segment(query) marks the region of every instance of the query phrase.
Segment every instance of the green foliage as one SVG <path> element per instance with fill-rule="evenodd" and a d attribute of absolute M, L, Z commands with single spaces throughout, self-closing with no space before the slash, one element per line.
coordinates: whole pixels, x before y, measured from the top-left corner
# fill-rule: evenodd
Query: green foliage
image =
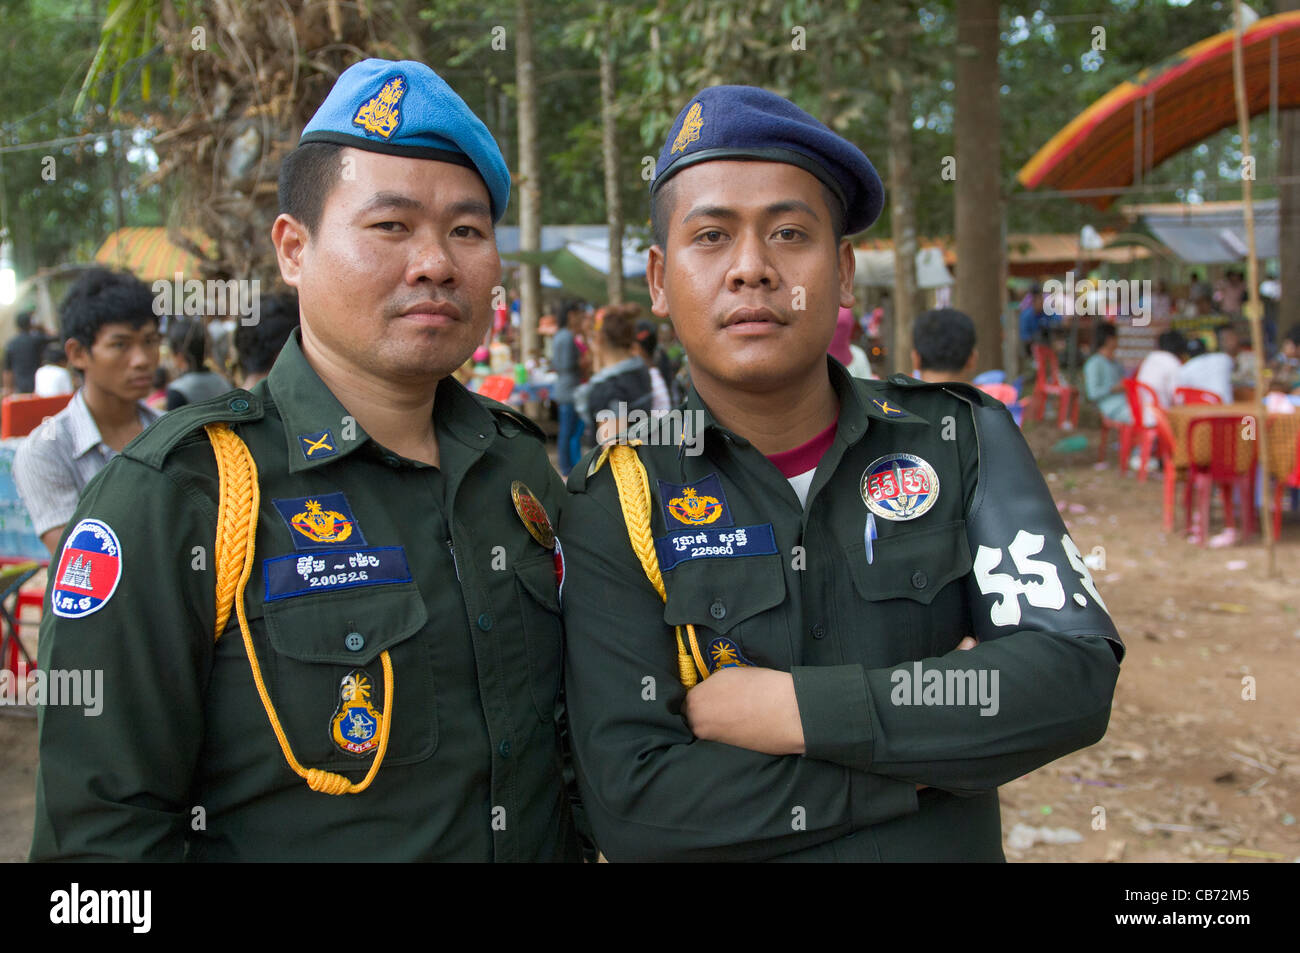
<path fill-rule="evenodd" d="M 140 190 L 132 185 L 145 170 L 146 153 L 135 146 L 129 129 L 118 134 L 117 147 L 113 147 L 115 125 L 98 106 L 77 117 L 72 107 L 96 41 L 98 27 L 85 0 L 0 0 L 0 76 L 4 77 L 4 94 L 0 99 L 0 146 L 37 146 L 0 154 L 7 221 L 14 243 L 20 276 L 30 275 L 36 268 L 89 259 L 119 219 L 133 225 L 161 223 L 161 189 Z M 59 142 L 92 133 L 98 136 L 79 142 Z"/>

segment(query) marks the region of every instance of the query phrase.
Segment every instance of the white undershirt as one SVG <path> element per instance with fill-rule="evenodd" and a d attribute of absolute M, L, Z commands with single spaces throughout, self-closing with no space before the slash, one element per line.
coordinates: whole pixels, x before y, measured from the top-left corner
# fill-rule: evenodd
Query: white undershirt
<path fill-rule="evenodd" d="M 806 507 L 807 495 L 816 472 L 815 466 L 814 468 L 792 477 L 787 477 L 788 481 L 797 495 L 802 506 Z"/>

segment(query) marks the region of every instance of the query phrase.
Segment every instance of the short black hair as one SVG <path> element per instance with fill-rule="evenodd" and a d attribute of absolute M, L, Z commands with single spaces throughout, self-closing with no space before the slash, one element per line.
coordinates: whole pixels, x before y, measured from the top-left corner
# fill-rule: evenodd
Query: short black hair
<path fill-rule="evenodd" d="M 1178 330 L 1169 330 L 1158 336 L 1157 345 L 1159 350 L 1168 352 L 1178 356 L 1184 355 L 1187 350 L 1187 343 L 1185 338 Z"/>
<path fill-rule="evenodd" d="M 125 324 L 137 330 L 147 324 L 158 325 L 159 315 L 154 311 L 155 298 L 149 287 L 133 274 L 97 267 L 84 270 L 72 284 L 61 303 L 59 309 L 61 337 L 64 342 L 75 339 L 88 349 L 92 348 L 101 328 L 109 324 Z"/>
<path fill-rule="evenodd" d="M 921 369 L 955 373 L 964 369 L 974 349 L 976 342 L 976 333 L 973 320 L 962 311 L 950 308 L 928 310 L 916 319 L 913 326 L 913 345 L 919 355 Z"/>
<path fill-rule="evenodd" d="M 677 178 L 670 180 L 661 188 L 652 193 L 650 223 L 654 243 L 666 251 L 669 222 L 675 202 L 674 191 L 677 185 Z M 820 183 L 824 201 L 830 211 L 832 230 L 837 244 L 845 235 L 846 211 L 843 204 L 824 183 Z"/>
<path fill-rule="evenodd" d="M 15 320 L 18 330 L 24 333 L 30 331 L 34 315 L 33 310 L 27 309 L 17 314 Z"/>
<path fill-rule="evenodd" d="M 1094 342 L 1094 351 L 1098 351 L 1107 344 L 1110 339 L 1117 336 L 1117 331 L 1115 326 L 1106 321 L 1102 321 L 1097 325 Z"/>
<path fill-rule="evenodd" d="M 207 347 L 207 337 L 202 321 L 173 316 L 169 320 L 166 334 L 169 347 L 173 354 L 185 356 L 192 371 L 198 372 L 204 369 Z"/>
<path fill-rule="evenodd" d="M 298 146 L 285 157 L 280 168 L 278 180 L 279 213 L 291 215 L 304 225 L 312 235 L 318 230 L 327 198 L 341 177 L 341 152 L 345 147 L 336 143 L 314 142 Z"/>
<path fill-rule="evenodd" d="M 1300 347 L 1300 323 L 1298 323 L 1293 325 L 1286 333 L 1285 338 Z"/>
<path fill-rule="evenodd" d="M 299 326 L 299 308 L 297 295 L 292 293 L 278 293 L 261 298 L 259 322 L 249 326 L 239 325 L 234 332 L 234 343 L 241 369 L 246 375 L 268 373 L 294 329 Z"/>

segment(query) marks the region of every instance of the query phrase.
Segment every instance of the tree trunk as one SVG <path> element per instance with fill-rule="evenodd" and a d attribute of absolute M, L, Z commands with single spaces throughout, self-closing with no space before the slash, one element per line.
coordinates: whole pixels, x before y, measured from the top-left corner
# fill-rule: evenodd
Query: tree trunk
<path fill-rule="evenodd" d="M 891 62 L 887 73 L 890 90 L 887 126 L 889 145 L 889 195 L 894 253 L 894 281 L 892 335 L 890 343 L 890 362 L 893 372 L 907 374 L 911 372 L 912 328 L 918 309 L 918 295 L 916 269 L 917 236 L 911 153 L 911 103 L 906 50 L 906 21 L 899 21 L 890 27 Z"/>
<path fill-rule="evenodd" d="M 537 144 L 537 110 L 534 74 L 532 0 L 519 0 L 517 9 L 516 78 L 518 101 L 517 116 L 519 147 L 520 249 L 527 252 L 540 250 L 541 223 L 540 204 L 540 160 Z M 541 304 L 540 265 L 524 263 L 522 267 L 520 347 L 520 359 L 526 363 L 536 348 L 537 326 Z"/>
<path fill-rule="evenodd" d="M 600 55 L 602 122 L 602 149 L 604 164 L 604 182 L 608 230 L 608 255 L 607 296 L 609 304 L 619 304 L 623 302 L 624 285 L 622 269 L 622 249 L 624 222 L 619 179 L 619 154 L 615 103 L 616 69 L 612 35 L 609 30 L 609 15 L 608 4 L 602 4 L 602 17 L 605 33 Z"/>
<path fill-rule="evenodd" d="M 1279 275 L 1281 293 L 1277 309 L 1277 329 L 1279 340 L 1290 329 L 1300 324 L 1300 110 L 1281 110 L 1279 117 L 1280 150 L 1277 175 L 1282 181 L 1279 185 Z M 1300 9 L 1300 0 L 1279 0 L 1278 13 Z"/>
<path fill-rule="evenodd" d="M 999 0 L 957 0 L 957 23 L 955 121 L 956 186 L 955 223 L 957 266 L 954 306 L 969 314 L 976 325 L 979 354 L 978 371 L 996 367 L 1001 363 L 1000 316 L 1003 294 L 999 284 L 1004 253 L 1001 224 L 1000 147 Z"/>

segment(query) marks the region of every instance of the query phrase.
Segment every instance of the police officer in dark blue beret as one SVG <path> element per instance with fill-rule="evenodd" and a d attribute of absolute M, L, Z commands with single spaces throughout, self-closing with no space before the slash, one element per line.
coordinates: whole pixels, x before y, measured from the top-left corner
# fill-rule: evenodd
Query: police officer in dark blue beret
<path fill-rule="evenodd" d="M 85 492 L 55 561 L 39 644 L 42 669 L 103 671 L 103 711 L 89 719 L 77 708 L 48 705 L 42 713 L 34 859 L 575 861 L 577 845 L 562 773 L 556 716 L 562 654 L 558 594 L 564 571 L 552 525 L 564 492 L 535 425 L 509 408 L 470 393 L 451 376 L 484 337 L 501 271 L 493 230 L 509 199 L 509 173 L 495 141 L 460 98 L 424 64 L 371 59 L 344 71 L 281 167 L 281 211 L 272 233 L 283 278 L 298 291 L 302 321 L 264 382 L 169 414 L 126 448 Z"/>
<path fill-rule="evenodd" d="M 631 426 L 614 447 L 599 448 L 573 470 L 561 525 L 570 574 L 565 593 L 566 683 L 578 779 L 598 845 L 610 860 L 1002 860 L 998 786 L 1102 737 L 1124 648 L 1074 541 L 1067 532 L 1028 447 L 1002 404 L 961 383 L 854 379 L 827 352 L 839 308 L 853 304 L 854 254 L 845 236 L 869 227 L 882 209 L 882 183 L 864 153 L 793 104 L 767 90 L 723 85 L 703 90 L 686 104 L 667 135 L 651 189 L 653 241 L 647 270 L 655 315 L 670 318 L 689 358 L 692 384 L 683 412 Z"/>

